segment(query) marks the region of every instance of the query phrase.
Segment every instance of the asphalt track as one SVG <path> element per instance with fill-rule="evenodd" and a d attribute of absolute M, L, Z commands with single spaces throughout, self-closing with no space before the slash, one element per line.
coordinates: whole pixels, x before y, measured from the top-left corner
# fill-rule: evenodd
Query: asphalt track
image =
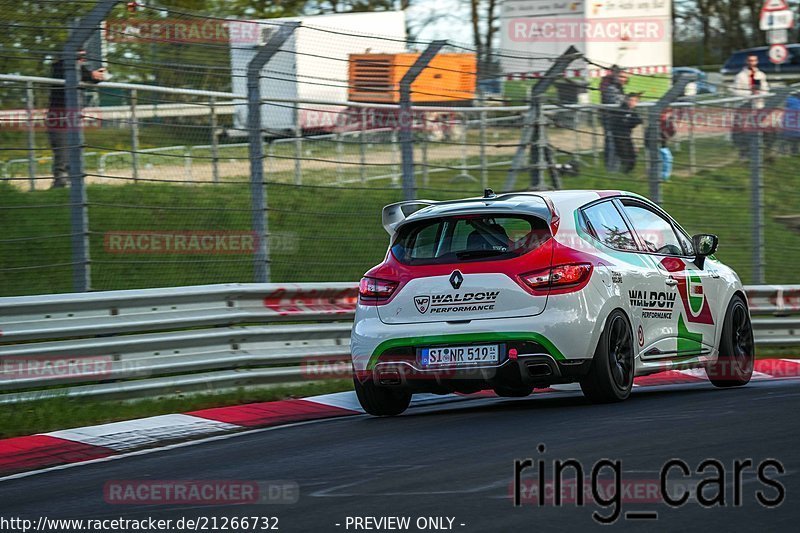
<path fill-rule="evenodd" d="M 421 408 L 392 420 L 358 416 L 263 430 L 195 444 L 0 481 L 0 508 L 4 517 L 40 518 L 166 518 L 226 516 L 278 516 L 279 531 L 365 531 L 346 526 L 348 516 L 409 516 L 413 527 L 418 516 L 454 516 L 453 531 L 473 532 L 558 530 L 599 527 L 591 513 L 610 514 L 613 508 L 570 503 L 512 506 L 513 460 L 529 457 L 547 461 L 546 479 L 555 459 L 579 459 L 587 471 L 601 457 L 622 461 L 623 479 L 657 480 L 662 465 L 671 458 L 680 458 L 694 470 L 706 458 L 718 459 L 726 468 L 726 505 L 706 508 L 692 498 L 676 510 L 661 502 L 622 501 L 620 519 L 605 529 L 761 531 L 796 531 L 800 512 L 800 379 L 754 381 L 744 388 L 721 390 L 704 383 L 638 389 L 626 403 L 596 406 L 588 404 L 579 393 L 544 394 L 520 400 L 487 399 Z M 105 502 L 102 488 L 108 480 L 291 480 L 300 484 L 299 500 L 289 505 L 118 505 Z M 783 504 L 769 509 L 756 502 L 758 490 L 769 499 L 777 499 L 777 490 L 759 481 L 753 467 L 742 474 L 742 502 L 737 508 L 733 500 L 733 462 L 750 458 L 755 465 L 771 457 L 781 462 L 786 472 L 781 475 L 770 469 L 768 476 L 786 488 Z M 655 512 L 658 518 L 635 518 L 629 512 Z M 545 454 L 536 451 L 540 442 L 546 446 Z M 698 478 L 713 477 L 715 470 L 710 470 Z"/>

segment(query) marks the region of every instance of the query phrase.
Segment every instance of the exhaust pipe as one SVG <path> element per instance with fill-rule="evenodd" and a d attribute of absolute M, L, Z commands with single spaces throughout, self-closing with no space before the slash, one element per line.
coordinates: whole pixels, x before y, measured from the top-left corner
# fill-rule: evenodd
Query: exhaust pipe
<path fill-rule="evenodd" d="M 380 385 L 385 385 L 389 386 L 401 384 L 401 379 L 399 371 L 395 370 L 386 370 L 384 371 L 380 371 L 378 375 L 378 380 Z"/>
<path fill-rule="evenodd" d="M 528 373 L 531 377 L 543 377 L 550 376 L 554 373 L 551 368 L 547 363 L 535 362 L 531 362 L 526 364 L 526 366 Z"/>

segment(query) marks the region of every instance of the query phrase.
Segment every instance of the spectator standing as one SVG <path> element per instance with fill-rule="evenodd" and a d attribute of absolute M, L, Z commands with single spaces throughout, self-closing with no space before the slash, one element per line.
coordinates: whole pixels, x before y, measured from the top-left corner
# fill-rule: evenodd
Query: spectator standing
<path fill-rule="evenodd" d="M 748 55 L 744 68 L 735 76 L 732 91 L 736 96 L 747 96 L 765 94 L 769 92 L 769 87 L 766 74 L 758 68 L 758 57 L 755 55 Z M 753 108 L 763 108 L 764 104 L 762 99 L 757 99 Z"/>
<path fill-rule="evenodd" d="M 742 70 L 735 76 L 732 89 L 733 95 L 745 97 L 769 93 L 769 87 L 766 74 L 758 68 L 759 61 L 757 55 L 749 55 Z M 732 141 L 739 151 L 739 156 L 743 159 L 749 157 L 750 143 L 751 137 L 742 125 L 752 109 L 761 109 L 765 106 L 762 98 L 744 101 L 739 107 L 740 115 L 734 122 L 732 130 Z M 770 145 L 770 139 L 766 139 Z"/>
<path fill-rule="evenodd" d="M 676 124 L 673 109 L 667 106 L 661 114 L 659 124 L 660 144 L 659 151 L 661 162 L 661 179 L 665 181 L 669 179 L 672 173 L 673 155 L 668 145 L 669 140 L 676 135 Z"/>
<path fill-rule="evenodd" d="M 637 107 L 641 93 L 629 93 L 624 99 L 622 103 L 615 112 L 611 126 L 611 130 L 613 137 L 615 151 L 620 163 L 620 168 L 623 173 L 628 174 L 633 170 L 636 164 L 637 154 L 632 138 L 632 131 L 638 126 L 642 124 L 642 120 L 635 108 Z"/>
<path fill-rule="evenodd" d="M 80 110 L 81 104 L 79 96 L 78 109 L 71 110 L 67 109 L 64 85 L 55 85 L 50 89 L 49 106 L 46 121 L 48 136 L 53 153 L 53 163 L 52 168 L 53 180 L 51 188 L 58 188 L 65 187 L 68 183 L 68 129 L 76 126 L 76 121 L 80 120 Z M 78 54 L 78 63 L 80 71 L 80 82 L 97 83 L 104 79 L 106 69 L 102 68 L 92 71 L 86 65 L 86 50 L 81 50 Z M 52 64 L 52 78 L 65 79 L 65 69 L 63 59 L 59 59 Z"/>
<path fill-rule="evenodd" d="M 599 89 L 601 96 L 601 103 L 607 106 L 601 112 L 601 121 L 604 132 L 604 162 L 606 170 L 616 172 L 619 168 L 619 158 L 616 152 L 612 129 L 613 124 L 615 119 L 616 107 L 620 106 L 624 100 L 624 86 L 628 80 L 627 73 L 623 72 L 617 65 L 613 65 L 607 75 L 602 78 Z"/>

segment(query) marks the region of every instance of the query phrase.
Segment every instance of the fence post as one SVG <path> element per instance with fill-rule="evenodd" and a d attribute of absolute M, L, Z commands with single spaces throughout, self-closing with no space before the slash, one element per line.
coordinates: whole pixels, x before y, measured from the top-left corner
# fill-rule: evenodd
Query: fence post
<path fill-rule="evenodd" d="M 660 127 L 661 115 L 664 110 L 668 106 L 684 93 L 685 88 L 688 83 L 696 80 L 696 75 L 681 74 L 672 87 L 649 109 L 647 127 L 645 133 L 645 144 L 649 162 L 648 175 L 650 199 L 660 205 L 662 201 L 661 192 L 661 163 L 660 150 L 661 136 Z"/>
<path fill-rule="evenodd" d="M 187 185 L 194 183 L 192 160 L 191 150 L 191 146 L 187 146 L 182 148 L 184 149 L 184 173 L 187 181 Z"/>
<path fill-rule="evenodd" d="M 132 161 L 132 175 L 134 182 L 138 182 L 139 152 L 139 135 L 137 113 L 137 106 L 138 94 L 136 89 L 130 89 L 130 96 L 131 122 L 131 139 Z"/>
<path fill-rule="evenodd" d="M 391 151 L 391 161 L 392 165 L 391 170 L 391 180 L 392 186 L 397 186 L 398 178 L 401 174 L 401 170 L 398 165 L 398 135 L 397 130 L 393 130 L 390 137 Z"/>
<path fill-rule="evenodd" d="M 652 162 L 653 157 L 653 153 L 649 148 L 649 137 L 651 129 L 652 117 L 651 113 L 645 113 L 645 115 L 642 119 L 642 140 L 645 146 L 644 155 L 645 174 L 650 175 L 651 169 L 655 163 Z M 660 122 L 659 120 L 658 129 L 657 144 L 660 144 Z M 660 154 L 656 153 L 656 164 L 660 159 Z"/>
<path fill-rule="evenodd" d="M 753 271 L 752 282 L 756 284 L 764 284 L 764 228 L 763 209 L 764 205 L 763 192 L 762 137 L 763 133 L 759 130 L 751 134 L 750 158 L 751 182 L 751 199 L 753 254 Z"/>
<path fill-rule="evenodd" d="M 690 174 L 693 175 L 697 172 L 696 163 L 696 148 L 694 130 L 694 116 L 696 115 L 697 109 L 696 97 L 693 95 L 691 98 L 691 111 L 689 125 L 689 150 L 690 170 Z"/>
<path fill-rule="evenodd" d="M 88 200 L 85 189 L 83 159 L 83 126 L 79 116 L 80 104 L 78 54 L 92 34 L 96 31 L 115 5 L 118 0 L 99 0 L 88 14 L 76 22 L 62 51 L 62 59 L 64 63 L 65 93 L 65 105 L 67 112 L 73 114 L 76 120 L 70 120 L 67 134 L 68 156 L 68 169 L 70 182 L 71 224 L 72 241 L 73 289 L 76 292 L 87 292 L 91 287 L 89 231 L 88 224 Z"/>
<path fill-rule="evenodd" d="M 561 76 L 571 62 L 581 56 L 575 46 L 570 46 L 565 52 L 554 61 L 543 77 L 536 82 L 531 88 L 530 95 L 530 107 L 524 118 L 521 139 L 509 170 L 504 187 L 504 191 L 510 191 L 514 188 L 518 172 L 522 169 L 526 151 L 530 148 L 530 162 L 538 157 L 539 162 L 544 161 L 538 151 L 540 147 L 538 138 L 536 145 L 531 144 L 535 134 L 540 137 L 539 123 L 541 119 L 541 113 L 540 104 L 541 98 L 547 90 L 554 82 L 556 78 Z M 535 182 L 539 164 L 529 166 L 533 182 Z"/>
<path fill-rule="evenodd" d="M 763 169 L 765 144 L 763 128 L 759 127 L 755 132 L 750 134 L 751 207 L 752 217 L 752 261 L 753 271 L 752 282 L 756 284 L 765 284 L 765 262 L 764 181 Z M 772 90 L 773 95 L 765 98 L 750 100 L 758 125 L 764 124 L 764 118 L 769 119 L 774 109 L 784 109 L 785 101 L 791 89 L 784 87 L 779 87 Z M 760 109 L 765 110 L 766 117 L 762 118 L 756 111 Z M 774 148 L 774 139 L 767 143 L 767 149 Z M 768 135 L 776 135 L 771 130 Z M 771 122 L 767 123 L 771 126 Z"/>
<path fill-rule="evenodd" d="M 482 188 L 486 189 L 489 185 L 488 168 L 488 163 L 486 155 L 487 114 L 484 108 L 485 106 L 485 99 L 482 91 L 480 91 L 479 104 L 482 109 L 479 115 L 479 121 L 480 125 L 479 134 L 479 152 L 481 171 L 481 180 Z"/>
<path fill-rule="evenodd" d="M 210 117 L 211 139 L 212 174 L 213 181 L 215 184 L 219 183 L 219 167 L 218 169 L 219 157 L 217 133 L 218 123 L 216 111 L 216 99 L 212 96 L 209 101 L 210 105 Z"/>
<path fill-rule="evenodd" d="M 35 144 L 34 115 L 34 91 L 32 82 L 26 82 L 26 96 L 27 126 L 28 163 L 29 181 L 29 188 L 31 191 L 35 190 L 36 170 L 37 165 L 36 161 Z"/>
<path fill-rule="evenodd" d="M 402 177 L 403 195 L 405 200 L 413 200 L 416 196 L 416 182 L 414 172 L 413 147 L 413 115 L 411 109 L 411 84 L 434 57 L 448 42 L 444 40 L 437 40 L 430 43 L 427 47 L 403 76 L 400 82 L 400 107 L 399 111 L 400 127 L 400 138 L 402 157 Z"/>
<path fill-rule="evenodd" d="M 464 179 L 464 180 L 477 182 L 478 180 L 469 173 L 468 157 L 469 157 L 468 137 L 469 125 L 469 116 L 465 113 L 459 113 L 459 120 L 463 125 L 462 133 L 460 137 L 462 142 L 461 151 L 461 169 L 459 173 L 452 181 L 459 179 Z"/>
<path fill-rule="evenodd" d="M 249 151 L 251 181 L 252 229 L 256 237 L 256 247 L 254 259 L 254 282 L 268 283 L 270 278 L 267 208 L 267 201 L 264 181 L 261 106 L 260 80 L 262 68 L 278 51 L 299 25 L 297 22 L 290 22 L 280 27 L 263 47 L 259 48 L 257 53 L 247 66 L 248 108 Z"/>
<path fill-rule="evenodd" d="M 294 181 L 295 185 L 302 185 L 302 168 L 303 148 L 302 127 L 300 115 L 299 103 L 295 102 L 293 106 L 294 138 L 295 157 L 294 158 L 295 174 Z"/>
<path fill-rule="evenodd" d="M 272 175 L 274 172 L 274 141 L 270 141 L 267 143 L 268 149 L 267 156 L 268 164 L 267 171 L 268 169 L 268 174 Z"/>
<path fill-rule="evenodd" d="M 343 163 L 344 165 L 344 156 L 342 140 L 342 134 L 340 129 L 338 129 L 335 134 L 336 149 L 337 159 L 337 166 L 336 170 L 337 178 L 337 183 L 342 183 L 344 174 Z"/>
<path fill-rule="evenodd" d="M 599 156 L 597 142 L 598 133 L 597 132 L 597 108 L 593 106 L 589 110 L 590 114 L 591 126 L 592 148 L 593 159 L 594 165 L 599 165 Z"/>
<path fill-rule="evenodd" d="M 361 183 L 366 184 L 366 134 L 367 108 L 363 106 L 360 110 L 360 127 L 359 144 L 360 166 L 359 170 Z"/>
<path fill-rule="evenodd" d="M 540 190 L 543 185 L 543 175 L 547 168 L 546 156 L 545 151 L 546 147 L 545 134 L 545 121 L 542 106 L 542 94 L 532 96 L 531 107 L 535 114 L 533 142 L 530 154 L 530 176 L 531 180 L 530 185 L 531 190 Z"/>
<path fill-rule="evenodd" d="M 421 153 L 423 170 L 422 168 L 423 183 L 426 188 L 430 185 L 430 174 L 428 152 L 428 143 L 429 141 L 427 132 L 425 132 L 422 139 Z"/>

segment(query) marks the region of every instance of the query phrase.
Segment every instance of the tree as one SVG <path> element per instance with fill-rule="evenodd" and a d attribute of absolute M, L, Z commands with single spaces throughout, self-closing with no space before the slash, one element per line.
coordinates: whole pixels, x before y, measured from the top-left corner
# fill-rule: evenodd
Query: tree
<path fill-rule="evenodd" d="M 498 30 L 499 4 L 498 0 L 469 0 L 470 6 L 470 14 L 473 42 L 476 51 L 478 70 L 478 79 L 492 76 L 494 71 L 493 58 L 494 46 Z"/>

